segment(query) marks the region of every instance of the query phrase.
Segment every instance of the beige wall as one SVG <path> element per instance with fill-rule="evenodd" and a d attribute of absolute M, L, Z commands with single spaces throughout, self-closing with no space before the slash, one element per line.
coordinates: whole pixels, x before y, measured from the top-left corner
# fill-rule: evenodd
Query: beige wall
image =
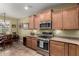
<path fill-rule="evenodd" d="M 6 20 L 10 21 L 11 30 L 10 33 L 14 32 L 18 33 L 18 23 L 17 25 L 18 20 L 16 18 L 6 17 L 5 21 Z M 4 20 L 4 18 L 3 16 L 0 16 L 0 20 Z M 15 24 L 16 26 L 16 28 L 12 28 L 12 24 Z"/>
<path fill-rule="evenodd" d="M 79 30 L 55 30 L 54 33 L 55 36 L 59 36 L 70 37 L 75 37 L 79 38 Z"/>
<path fill-rule="evenodd" d="M 21 38 L 24 36 L 29 36 L 31 31 L 33 30 L 25 30 L 21 28 L 18 28 L 19 34 Z M 28 17 L 25 17 L 21 19 L 18 21 L 18 26 L 22 23 L 29 23 Z"/>

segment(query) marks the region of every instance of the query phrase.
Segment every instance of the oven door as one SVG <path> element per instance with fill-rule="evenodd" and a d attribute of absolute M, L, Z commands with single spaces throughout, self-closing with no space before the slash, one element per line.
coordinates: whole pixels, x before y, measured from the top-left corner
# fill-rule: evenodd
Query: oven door
<path fill-rule="evenodd" d="M 42 40 L 38 40 L 37 44 L 37 48 L 38 47 L 43 49 L 44 47 L 44 41 Z"/>
<path fill-rule="evenodd" d="M 44 41 L 44 48 L 42 49 L 47 50 L 48 50 L 49 46 L 48 48 L 48 41 Z"/>
<path fill-rule="evenodd" d="M 48 50 L 48 41 L 44 40 L 38 40 L 37 44 L 38 48 L 45 49 L 43 50 Z"/>

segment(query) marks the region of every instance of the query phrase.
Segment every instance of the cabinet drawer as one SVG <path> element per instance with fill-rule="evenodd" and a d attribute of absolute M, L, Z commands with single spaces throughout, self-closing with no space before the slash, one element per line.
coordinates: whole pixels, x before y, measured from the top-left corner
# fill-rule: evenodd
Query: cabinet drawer
<path fill-rule="evenodd" d="M 64 43 L 63 42 L 55 41 L 50 41 L 50 44 L 61 45 L 59 46 L 64 46 Z"/>

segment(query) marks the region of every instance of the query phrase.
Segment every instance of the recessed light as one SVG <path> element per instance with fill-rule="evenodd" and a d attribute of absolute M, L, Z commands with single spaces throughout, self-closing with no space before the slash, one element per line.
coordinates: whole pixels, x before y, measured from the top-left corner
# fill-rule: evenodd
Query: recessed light
<path fill-rule="evenodd" d="M 26 6 L 24 8 L 25 10 L 29 10 L 27 9 L 30 7 Z"/>

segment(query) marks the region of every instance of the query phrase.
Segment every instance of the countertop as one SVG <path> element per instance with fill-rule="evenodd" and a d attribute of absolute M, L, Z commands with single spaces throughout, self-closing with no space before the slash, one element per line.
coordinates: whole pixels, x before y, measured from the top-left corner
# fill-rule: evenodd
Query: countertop
<path fill-rule="evenodd" d="M 28 37 L 37 38 L 37 36 L 36 36 L 28 35 L 30 36 L 25 36 Z"/>
<path fill-rule="evenodd" d="M 51 41 L 51 40 L 64 42 L 69 43 L 71 43 L 79 45 L 79 38 L 71 38 L 59 37 L 53 37 L 49 40 Z M 25 37 L 30 37 L 39 38 L 37 36 L 27 36 Z"/>
<path fill-rule="evenodd" d="M 71 43 L 79 45 L 79 39 L 75 39 L 71 38 L 73 39 L 63 38 L 58 37 L 54 37 L 50 39 L 51 42 L 51 40 L 64 42 Z"/>

